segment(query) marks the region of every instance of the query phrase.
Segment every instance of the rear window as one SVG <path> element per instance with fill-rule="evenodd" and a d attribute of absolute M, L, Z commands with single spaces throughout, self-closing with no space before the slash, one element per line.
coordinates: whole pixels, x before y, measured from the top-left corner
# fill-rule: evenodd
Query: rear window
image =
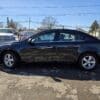
<path fill-rule="evenodd" d="M 85 40 L 86 41 L 91 40 L 95 40 L 98 39 L 92 36 L 87 33 L 81 33 L 81 31 L 78 35 L 78 39 L 81 40 Z M 77 33 L 76 32 L 76 34 L 77 34 Z"/>

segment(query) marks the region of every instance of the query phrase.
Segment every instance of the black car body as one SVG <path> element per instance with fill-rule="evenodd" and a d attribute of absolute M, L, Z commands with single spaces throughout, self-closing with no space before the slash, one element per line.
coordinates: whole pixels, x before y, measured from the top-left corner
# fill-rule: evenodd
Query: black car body
<path fill-rule="evenodd" d="M 16 42 L 12 42 L 3 44 L 0 45 L 0 56 L 1 60 L 4 64 L 4 65 L 8 67 L 3 61 L 4 59 L 3 60 L 4 55 L 8 52 L 13 53 L 13 55 L 15 55 L 18 60 L 28 62 L 33 62 L 50 61 L 61 61 L 72 62 L 76 62 L 80 61 L 81 57 L 85 55 L 86 55 L 86 58 L 90 53 L 90 57 L 92 54 L 99 62 L 100 54 L 100 40 L 91 36 L 86 33 L 80 32 L 80 31 L 64 29 L 54 29 L 50 30 L 46 30 L 38 33 L 23 41 Z M 90 69 L 92 69 L 91 67 Z"/>

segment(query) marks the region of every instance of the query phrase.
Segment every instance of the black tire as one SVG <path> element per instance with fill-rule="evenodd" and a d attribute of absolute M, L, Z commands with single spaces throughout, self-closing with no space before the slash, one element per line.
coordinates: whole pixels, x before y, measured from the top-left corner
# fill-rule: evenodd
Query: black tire
<path fill-rule="evenodd" d="M 3 67 L 12 69 L 16 67 L 19 63 L 19 62 L 18 58 L 16 54 L 10 51 L 6 51 L 6 53 L 5 51 L 2 57 L 2 59 Z M 8 64 L 4 62 L 7 61 L 5 59 L 6 55 L 10 55 L 14 58 L 11 58 L 14 60 L 12 65 L 10 66 L 6 65 Z"/>
<path fill-rule="evenodd" d="M 83 54 L 79 57 L 79 61 L 78 61 L 79 66 L 81 67 L 82 69 L 90 71 L 89 70 L 92 70 L 96 68 L 98 64 L 98 59 L 96 55 L 91 53 L 86 53 L 86 54 Z M 85 59 L 88 58 L 87 60 L 89 60 L 89 61 L 87 61 L 87 65 L 86 64 Z M 89 60 L 90 58 L 87 57 L 91 57 L 91 60 Z M 92 63 L 90 63 L 92 61 Z M 94 64 L 92 65 L 92 64 Z M 85 67 L 85 66 L 87 66 Z M 93 60 L 92 59 L 93 59 Z M 90 67 L 89 67 L 90 66 Z"/>

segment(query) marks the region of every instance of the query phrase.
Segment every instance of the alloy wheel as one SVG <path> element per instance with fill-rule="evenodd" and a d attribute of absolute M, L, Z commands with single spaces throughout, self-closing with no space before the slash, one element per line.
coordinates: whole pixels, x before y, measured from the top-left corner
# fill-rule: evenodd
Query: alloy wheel
<path fill-rule="evenodd" d="M 88 69 L 86 70 L 93 69 L 96 65 L 96 58 L 94 56 L 90 55 L 88 56 L 84 56 L 82 59 L 82 60 L 81 64 L 83 68 Z"/>
<path fill-rule="evenodd" d="M 14 63 L 14 58 L 12 54 L 5 54 L 4 57 L 4 64 L 8 67 L 10 68 L 13 67 Z"/>

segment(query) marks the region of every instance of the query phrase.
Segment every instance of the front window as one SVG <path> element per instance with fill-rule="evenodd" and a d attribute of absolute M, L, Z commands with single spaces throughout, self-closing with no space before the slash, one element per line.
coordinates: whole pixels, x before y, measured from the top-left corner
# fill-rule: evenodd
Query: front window
<path fill-rule="evenodd" d="M 54 40 L 55 34 L 56 33 L 45 33 L 47 34 L 43 34 L 39 36 L 34 40 L 37 42 L 49 42 Z"/>

